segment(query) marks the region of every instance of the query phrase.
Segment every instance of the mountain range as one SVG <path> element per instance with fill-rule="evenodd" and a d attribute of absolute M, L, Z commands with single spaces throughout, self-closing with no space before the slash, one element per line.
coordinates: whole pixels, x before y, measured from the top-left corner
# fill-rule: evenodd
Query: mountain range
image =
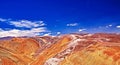
<path fill-rule="evenodd" d="M 71 34 L 67 34 L 56 36 L 44 36 L 26 37 L 11 37 L 1 38 L 0 41 L 0 65 L 120 65 L 120 34 L 110 33 L 100 33 L 88 34 L 80 33 L 82 34 L 77 33 L 73 33 Z"/>

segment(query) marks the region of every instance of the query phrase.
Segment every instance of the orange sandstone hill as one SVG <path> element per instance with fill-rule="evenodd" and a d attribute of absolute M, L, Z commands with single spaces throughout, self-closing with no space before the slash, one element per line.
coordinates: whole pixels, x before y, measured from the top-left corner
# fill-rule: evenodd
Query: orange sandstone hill
<path fill-rule="evenodd" d="M 46 36 L 28 37 L 15 37 L 7 39 L 1 39 L 0 42 L 0 65 L 120 65 L 120 34 L 111 34 L 105 33 L 87 34 L 78 34 L 72 33 L 74 34 L 68 34 L 57 36 Z"/>

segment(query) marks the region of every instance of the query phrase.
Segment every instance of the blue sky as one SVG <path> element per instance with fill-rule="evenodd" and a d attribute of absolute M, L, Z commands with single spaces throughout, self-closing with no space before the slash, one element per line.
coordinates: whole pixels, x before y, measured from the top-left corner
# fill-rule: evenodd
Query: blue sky
<path fill-rule="evenodd" d="M 23 35 L 50 35 L 63 34 L 77 32 L 94 33 L 99 32 L 116 33 L 120 33 L 120 0 L 18 0 L 0 0 L 0 36 L 1 34 L 4 38 L 4 34 L 7 36 L 23 36 L 19 34 L 21 33 L 22 35 L 23 31 L 25 34 Z M 33 32 L 36 28 L 37 32 Z M 16 32 L 21 31 L 18 35 L 18 33 Z M 25 33 L 26 32 L 28 33 Z"/>

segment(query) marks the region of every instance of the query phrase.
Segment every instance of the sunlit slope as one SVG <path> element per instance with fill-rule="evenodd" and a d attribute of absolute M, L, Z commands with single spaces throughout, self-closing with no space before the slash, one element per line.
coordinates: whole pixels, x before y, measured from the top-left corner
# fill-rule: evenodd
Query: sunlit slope
<path fill-rule="evenodd" d="M 14 64 L 18 65 L 16 64 L 21 65 L 26 65 L 32 61 L 33 61 L 32 54 L 36 53 L 34 52 L 40 47 L 38 45 L 34 40 L 25 38 L 14 38 L 14 39 L 6 41 L 3 41 L 3 43 L 0 43 L 0 54 L 2 65 L 12 65 L 11 63 L 13 63 L 13 65 L 14 65 Z"/>
<path fill-rule="evenodd" d="M 101 49 L 94 49 L 94 52 L 92 49 L 92 51 L 85 49 L 81 51 L 77 51 L 76 53 L 76 51 L 74 52 L 70 55 L 65 58 L 60 64 L 61 65 L 120 65 L 120 49 L 118 50 L 111 48 L 113 47 L 109 48 L 101 47 Z"/>
<path fill-rule="evenodd" d="M 63 38 L 54 44 L 50 46 L 50 47 L 46 49 L 42 52 L 40 54 L 37 58 L 38 59 L 31 64 L 32 65 L 43 65 L 49 58 L 53 57 L 60 52 L 65 50 L 67 46 L 67 45 L 70 40 L 68 37 L 63 37 Z"/>

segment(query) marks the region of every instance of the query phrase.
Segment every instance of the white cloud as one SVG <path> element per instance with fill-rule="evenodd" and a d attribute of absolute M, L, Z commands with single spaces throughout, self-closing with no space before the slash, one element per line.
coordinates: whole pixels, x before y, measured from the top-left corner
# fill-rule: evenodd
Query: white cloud
<path fill-rule="evenodd" d="M 5 37 L 10 36 L 15 37 L 28 36 L 34 36 L 39 35 L 39 33 L 43 32 L 47 32 L 46 28 L 45 27 L 42 27 L 38 28 L 33 28 L 29 30 L 23 30 L 15 29 L 4 31 L 6 30 L 0 29 L 0 37 Z"/>
<path fill-rule="evenodd" d="M 6 19 L 0 18 L 0 22 L 8 21 L 10 19 Z"/>
<path fill-rule="evenodd" d="M 0 28 L 0 32 L 4 30 Z"/>
<path fill-rule="evenodd" d="M 85 29 L 80 29 L 77 31 L 81 32 L 87 30 Z"/>
<path fill-rule="evenodd" d="M 10 21 L 10 25 L 13 25 L 17 27 L 24 27 L 28 28 L 37 27 L 44 26 L 46 24 L 42 21 L 31 21 L 25 20 L 21 20 L 19 21 Z"/>
<path fill-rule="evenodd" d="M 109 24 L 111 25 L 109 25 L 107 26 L 112 27 L 112 24 Z"/>
<path fill-rule="evenodd" d="M 42 36 L 50 36 L 51 34 L 52 33 L 47 33 Z"/>
<path fill-rule="evenodd" d="M 111 24 L 109 25 L 107 25 L 106 28 L 112 27 L 114 25 Z"/>
<path fill-rule="evenodd" d="M 45 34 L 46 35 L 50 35 L 52 33 L 49 33 L 51 31 L 48 31 L 46 27 L 45 26 L 46 24 L 42 21 L 36 21 L 22 20 L 17 20 L 15 21 L 10 19 L 6 19 L 0 18 L 0 22 L 3 22 L 8 24 L 11 25 L 15 26 L 14 29 L 7 28 L 9 29 L 5 28 L 5 29 L 0 28 L 0 37 L 5 37 L 10 36 L 15 37 L 28 36 L 33 36 L 40 35 L 44 35 L 44 34 L 40 34 L 46 32 L 49 34 Z M 17 27 L 28 28 L 30 29 L 28 30 L 22 30 L 17 28 Z M 5 21 L 7 22 L 4 22 Z"/>
<path fill-rule="evenodd" d="M 70 23 L 65 26 L 77 26 L 79 24 L 77 23 Z"/>
<path fill-rule="evenodd" d="M 57 35 L 61 34 L 61 32 L 57 32 Z"/>
<path fill-rule="evenodd" d="M 117 26 L 116 27 L 116 28 L 120 28 L 120 25 L 119 25 Z"/>

